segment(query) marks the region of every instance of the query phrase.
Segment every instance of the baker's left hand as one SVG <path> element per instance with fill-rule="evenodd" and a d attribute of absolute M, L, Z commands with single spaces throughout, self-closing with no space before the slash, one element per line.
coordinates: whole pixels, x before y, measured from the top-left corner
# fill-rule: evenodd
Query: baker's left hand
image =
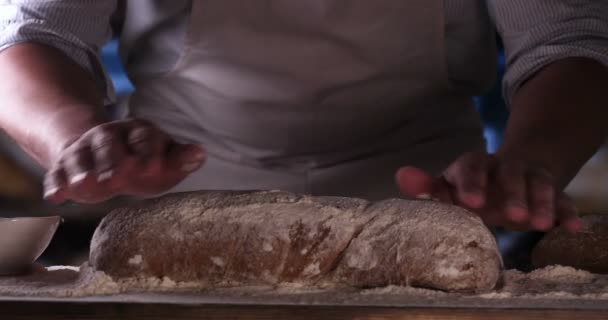
<path fill-rule="evenodd" d="M 528 230 L 548 231 L 558 224 L 571 232 L 582 231 L 582 223 L 578 216 L 576 207 L 568 196 L 556 187 L 553 177 L 549 171 L 539 166 L 517 159 L 509 159 L 481 152 L 465 153 L 450 165 L 440 177 L 435 177 L 420 169 L 413 167 L 403 167 L 396 174 L 397 184 L 404 195 L 417 198 L 429 198 L 461 206 L 477 213 L 486 224 L 519 231 Z"/>

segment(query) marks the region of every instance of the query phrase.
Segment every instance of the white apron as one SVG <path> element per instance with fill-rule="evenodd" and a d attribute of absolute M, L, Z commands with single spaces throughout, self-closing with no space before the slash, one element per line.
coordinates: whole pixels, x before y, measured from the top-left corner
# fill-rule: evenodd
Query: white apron
<path fill-rule="evenodd" d="M 136 91 L 129 99 L 131 115 L 152 121 L 181 141 L 199 143 L 208 151 L 208 164 L 174 188 L 172 192 L 203 189 L 279 189 L 318 195 L 341 195 L 376 199 L 398 196 L 393 174 L 402 165 L 415 165 L 437 173 L 464 151 L 484 149 L 480 122 L 470 96 L 451 89 L 448 81 L 443 0 L 255 0 L 194 0 L 192 6 L 191 18 L 183 52 L 173 69 L 168 73 L 134 80 Z"/>

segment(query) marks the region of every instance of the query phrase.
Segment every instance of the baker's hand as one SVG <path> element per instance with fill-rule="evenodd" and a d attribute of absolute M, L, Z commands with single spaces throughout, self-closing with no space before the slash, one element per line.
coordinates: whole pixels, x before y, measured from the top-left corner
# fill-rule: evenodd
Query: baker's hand
<path fill-rule="evenodd" d="M 202 165 L 205 159 L 204 151 L 198 146 L 177 143 L 167 134 L 149 122 L 136 119 L 129 119 L 102 124 L 91 129 L 63 150 L 46 175 L 44 183 L 45 198 L 51 201 L 58 202 L 69 200 L 86 203 L 100 202 L 118 195 L 152 195 L 168 190 Z"/>
<path fill-rule="evenodd" d="M 556 188 L 551 174 L 542 168 L 520 160 L 509 160 L 485 153 L 467 153 L 451 164 L 438 179 L 422 170 L 414 167 L 403 167 L 396 174 L 397 183 L 402 193 L 410 197 L 429 198 L 459 205 L 477 213 L 489 225 L 500 226 L 513 230 L 535 230 L 546 231 L 558 224 L 570 231 L 575 232 L 582 230 L 582 224 L 577 214 L 576 208 L 568 196 Z"/>

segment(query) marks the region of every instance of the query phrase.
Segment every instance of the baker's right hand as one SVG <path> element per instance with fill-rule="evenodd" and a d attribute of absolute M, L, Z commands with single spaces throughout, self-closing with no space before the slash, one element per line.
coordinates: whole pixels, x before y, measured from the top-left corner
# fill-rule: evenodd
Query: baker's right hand
<path fill-rule="evenodd" d="M 166 191 L 202 166 L 205 160 L 204 150 L 197 145 L 176 143 L 169 135 L 150 123 L 140 119 L 130 119 L 111 122 L 94 127 L 64 149 L 46 175 L 44 185 L 46 199 L 55 202 L 61 202 L 68 200 L 85 203 L 93 203 L 103 201 L 118 195 L 153 195 Z"/>

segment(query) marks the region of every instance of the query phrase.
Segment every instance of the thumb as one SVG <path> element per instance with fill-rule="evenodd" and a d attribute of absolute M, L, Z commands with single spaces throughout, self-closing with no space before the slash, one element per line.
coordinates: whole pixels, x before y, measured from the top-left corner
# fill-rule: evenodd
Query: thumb
<path fill-rule="evenodd" d="M 396 182 L 400 190 L 404 195 L 415 198 L 430 198 L 434 191 L 435 177 L 423 170 L 409 165 L 398 170 L 396 174 Z"/>
<path fill-rule="evenodd" d="M 180 144 L 176 143 L 171 146 L 167 160 L 168 167 L 184 173 L 190 173 L 196 171 L 203 165 L 206 160 L 206 154 L 203 148 L 197 145 L 191 144 Z"/>

